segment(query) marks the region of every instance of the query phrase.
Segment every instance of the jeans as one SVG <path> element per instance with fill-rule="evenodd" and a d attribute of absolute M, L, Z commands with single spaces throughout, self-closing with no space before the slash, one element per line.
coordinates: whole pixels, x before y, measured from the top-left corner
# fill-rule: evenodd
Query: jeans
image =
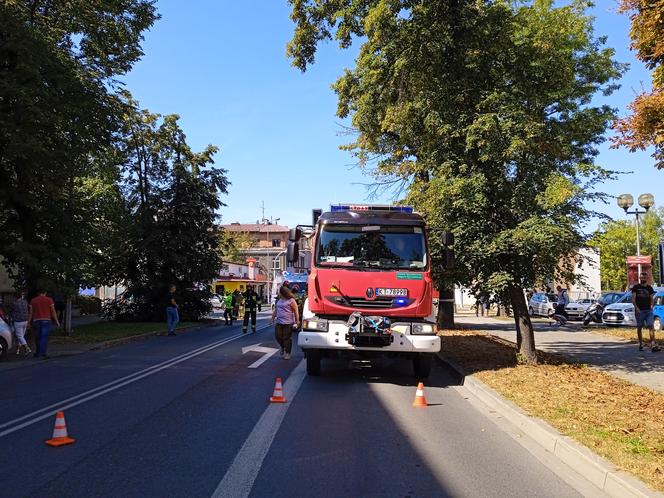
<path fill-rule="evenodd" d="M 654 323 L 654 313 L 652 309 L 647 310 L 641 310 L 635 314 L 636 321 L 637 323 L 637 327 L 640 328 L 644 326 L 648 328 L 652 328 Z"/>
<path fill-rule="evenodd" d="M 173 333 L 179 321 L 179 316 L 178 309 L 174 307 L 166 307 L 166 315 L 167 327 L 168 333 Z"/>
<path fill-rule="evenodd" d="M 51 320 L 33 320 L 33 326 L 35 330 L 35 339 L 36 347 L 35 356 L 46 356 L 47 349 L 49 336 L 52 329 L 52 324 Z"/>
<path fill-rule="evenodd" d="M 28 322 L 26 321 L 22 321 L 20 322 L 14 322 L 14 329 L 17 339 L 19 346 L 23 346 L 27 345 L 25 337 L 26 330 Z"/>

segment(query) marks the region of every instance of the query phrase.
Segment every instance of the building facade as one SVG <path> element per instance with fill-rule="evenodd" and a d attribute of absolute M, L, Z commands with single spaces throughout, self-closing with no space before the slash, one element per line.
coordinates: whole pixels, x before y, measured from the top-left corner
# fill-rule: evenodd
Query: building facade
<path fill-rule="evenodd" d="M 296 265 L 291 266 L 287 262 L 286 254 L 288 239 L 289 227 L 268 222 L 251 224 L 234 223 L 221 225 L 221 229 L 231 232 L 248 234 L 253 242 L 250 248 L 241 251 L 246 258 L 255 260 L 255 264 L 257 272 L 256 279 L 264 279 L 266 286 L 266 299 L 272 298 L 273 290 L 284 280 L 283 272 L 306 272 L 311 266 L 312 255 L 311 238 L 303 237 L 300 242 L 299 260 Z"/>

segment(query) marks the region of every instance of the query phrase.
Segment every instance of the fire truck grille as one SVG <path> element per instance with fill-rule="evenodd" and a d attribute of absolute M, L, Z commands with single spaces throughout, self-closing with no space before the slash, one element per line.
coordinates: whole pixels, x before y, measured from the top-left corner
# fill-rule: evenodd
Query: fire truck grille
<path fill-rule="evenodd" d="M 360 297 L 349 297 L 345 299 L 339 296 L 335 297 L 327 298 L 335 304 L 354 308 L 365 309 L 385 309 L 393 307 L 393 298 L 389 297 L 380 297 L 372 300 L 368 300 Z"/>

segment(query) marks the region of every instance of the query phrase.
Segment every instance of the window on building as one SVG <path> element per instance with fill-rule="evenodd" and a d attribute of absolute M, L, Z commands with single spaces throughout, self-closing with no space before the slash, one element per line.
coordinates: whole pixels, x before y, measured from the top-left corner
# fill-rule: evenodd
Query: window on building
<path fill-rule="evenodd" d="M 281 240 L 277 238 L 278 239 L 272 239 L 272 247 L 280 247 L 281 245 Z"/>

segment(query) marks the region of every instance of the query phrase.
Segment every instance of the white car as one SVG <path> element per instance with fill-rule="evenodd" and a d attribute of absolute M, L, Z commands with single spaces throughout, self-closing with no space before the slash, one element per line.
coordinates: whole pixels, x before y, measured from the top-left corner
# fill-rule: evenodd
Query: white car
<path fill-rule="evenodd" d="M 565 306 L 565 310 L 568 315 L 570 320 L 578 319 L 579 320 L 583 319 L 584 315 L 587 310 L 596 300 L 588 298 L 584 298 L 569 303 Z"/>
<path fill-rule="evenodd" d="M 636 326 L 636 319 L 634 310 L 634 306 L 632 303 L 632 296 L 631 292 L 626 292 L 618 301 L 605 307 L 602 317 L 603 324 L 612 325 Z"/>
<path fill-rule="evenodd" d="M 530 299 L 528 309 L 530 316 L 534 316 L 536 315 L 548 317 L 554 313 L 557 301 L 557 297 L 553 294 L 539 292 L 534 294 Z"/>
<path fill-rule="evenodd" d="M 9 325 L 0 317 L 0 360 L 4 357 L 13 346 L 13 334 L 11 329 Z"/>
<path fill-rule="evenodd" d="M 223 298 L 217 294 L 212 294 L 210 301 L 212 306 L 213 310 L 222 310 L 225 308 L 225 304 Z"/>

